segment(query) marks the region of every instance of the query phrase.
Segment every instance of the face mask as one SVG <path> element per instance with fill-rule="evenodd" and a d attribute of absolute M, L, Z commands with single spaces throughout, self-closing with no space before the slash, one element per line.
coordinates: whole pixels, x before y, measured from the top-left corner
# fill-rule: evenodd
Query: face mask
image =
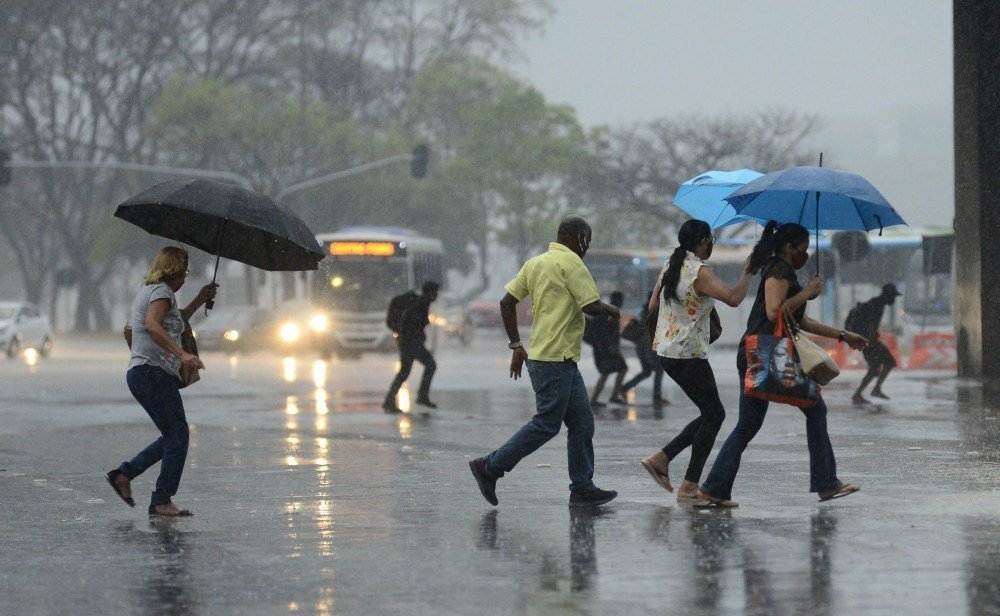
<path fill-rule="evenodd" d="M 807 251 L 797 251 L 792 257 L 792 265 L 795 270 L 798 270 L 805 266 L 809 259 L 809 255 Z"/>

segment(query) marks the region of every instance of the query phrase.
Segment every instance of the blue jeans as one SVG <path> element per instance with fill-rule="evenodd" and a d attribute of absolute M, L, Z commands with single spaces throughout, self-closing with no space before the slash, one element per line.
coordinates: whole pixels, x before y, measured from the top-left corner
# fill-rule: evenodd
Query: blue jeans
<path fill-rule="evenodd" d="M 728 499 L 732 498 L 732 488 L 740 466 L 742 453 L 761 427 L 769 405 L 768 401 L 750 397 L 740 394 L 738 423 L 721 448 L 707 478 L 701 486 L 702 491 L 714 497 Z M 810 463 L 810 492 L 819 492 L 841 486 L 836 474 L 836 461 L 828 433 L 826 420 L 827 408 L 821 397 L 814 407 L 800 409 L 806 417 L 806 429 Z"/>
<path fill-rule="evenodd" d="M 594 469 L 594 456 L 592 440 L 594 432 L 594 420 L 587 391 L 576 363 L 572 362 L 546 362 L 529 360 L 527 364 L 528 372 L 536 398 L 536 415 L 503 445 L 485 458 L 485 470 L 492 476 L 498 478 L 511 471 L 519 461 L 539 448 L 558 434 L 563 423 L 567 426 L 567 448 L 569 476 L 571 480 L 570 492 L 585 492 L 597 489 L 592 480 Z"/>
<path fill-rule="evenodd" d="M 131 460 L 122 464 L 119 469 L 130 481 L 157 462 L 162 461 L 160 472 L 151 501 L 152 505 L 162 505 L 169 502 L 178 489 L 189 445 L 189 431 L 177 379 L 160 368 L 148 364 L 132 367 L 127 373 L 126 379 L 130 391 L 150 417 L 162 435 Z"/>

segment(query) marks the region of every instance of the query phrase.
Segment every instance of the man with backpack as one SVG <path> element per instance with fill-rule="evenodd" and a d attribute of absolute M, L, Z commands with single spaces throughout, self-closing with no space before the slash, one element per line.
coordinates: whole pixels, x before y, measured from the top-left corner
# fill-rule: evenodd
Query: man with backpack
<path fill-rule="evenodd" d="M 893 283 L 884 284 L 881 294 L 866 302 L 858 303 L 848 314 L 845 324 L 845 330 L 857 333 L 870 341 L 862 352 L 869 369 L 852 397 L 853 404 L 867 404 L 868 400 L 864 398 L 863 391 L 871 382 L 877 378 L 875 386 L 871 392 L 872 397 L 890 399 L 882 390 L 882 386 L 891 371 L 897 364 L 892 354 L 886 345 L 878 340 L 879 334 L 878 330 L 885 307 L 894 305 L 899 292 Z"/>
<path fill-rule="evenodd" d="M 382 406 L 386 413 L 403 413 L 397 404 L 397 394 L 409 375 L 414 361 L 418 361 L 425 366 L 415 403 L 430 408 L 438 408 L 429 398 L 429 389 L 437 364 L 425 345 L 426 339 L 425 327 L 429 324 L 429 306 L 438 298 L 439 284 L 433 281 L 425 281 L 419 295 L 413 291 L 409 291 L 393 298 L 387 311 L 386 323 L 397 335 L 396 339 L 400 357 L 400 367 L 390 387 Z"/>

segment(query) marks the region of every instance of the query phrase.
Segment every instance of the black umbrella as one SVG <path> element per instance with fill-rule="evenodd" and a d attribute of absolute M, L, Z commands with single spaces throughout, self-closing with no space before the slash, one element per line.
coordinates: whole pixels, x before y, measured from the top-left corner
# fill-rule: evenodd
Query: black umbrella
<path fill-rule="evenodd" d="M 216 273 L 220 256 L 269 271 L 291 271 L 316 270 L 324 255 L 312 232 L 296 214 L 265 195 L 233 185 L 207 180 L 173 180 L 154 185 L 117 206 L 114 216 L 132 223 L 152 234 L 184 243 L 217 256 Z"/>

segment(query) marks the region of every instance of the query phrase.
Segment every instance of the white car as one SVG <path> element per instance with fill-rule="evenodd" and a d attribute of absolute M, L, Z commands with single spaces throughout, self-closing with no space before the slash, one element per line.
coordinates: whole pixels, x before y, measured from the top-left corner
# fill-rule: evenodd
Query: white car
<path fill-rule="evenodd" d="M 52 348 L 52 330 L 48 319 L 40 313 L 37 307 L 32 304 L 24 302 L 0 302 L 0 350 L 12 358 L 18 355 L 25 348 L 35 348 L 42 357 L 46 356 Z"/>

